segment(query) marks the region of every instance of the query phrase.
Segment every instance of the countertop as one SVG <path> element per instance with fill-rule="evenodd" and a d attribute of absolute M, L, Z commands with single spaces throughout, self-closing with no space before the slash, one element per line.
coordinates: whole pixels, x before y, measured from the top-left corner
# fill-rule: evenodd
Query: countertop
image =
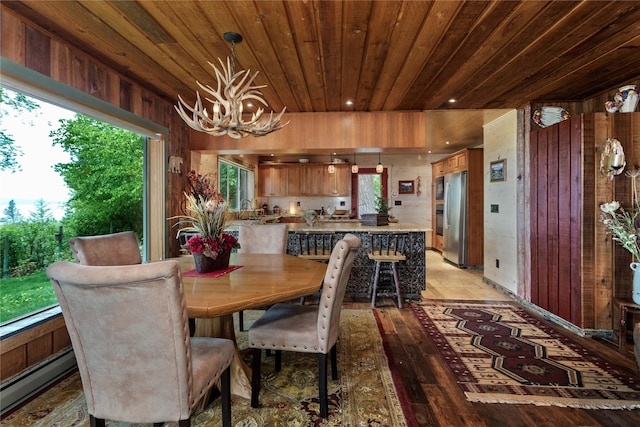
<path fill-rule="evenodd" d="M 289 223 L 289 231 L 294 232 L 299 231 L 332 230 L 338 232 L 359 232 L 382 231 L 388 231 L 392 232 L 396 231 L 415 232 L 428 232 L 427 226 L 413 223 L 391 223 L 387 225 L 379 226 L 374 226 L 362 225 L 359 220 L 341 221 L 331 220 L 322 221 L 313 228 L 305 223 Z M 260 223 L 260 221 L 248 220 L 234 221 L 229 228 L 232 230 L 237 229 L 238 226 L 245 224 L 253 224 Z"/>

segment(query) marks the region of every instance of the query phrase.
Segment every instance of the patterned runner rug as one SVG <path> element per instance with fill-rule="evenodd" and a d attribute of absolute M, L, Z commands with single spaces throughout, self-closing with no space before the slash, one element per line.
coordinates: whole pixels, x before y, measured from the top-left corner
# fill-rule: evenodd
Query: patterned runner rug
<path fill-rule="evenodd" d="M 275 373 L 273 357 L 263 357 L 263 384 L 260 394 L 260 409 L 251 409 L 249 400 L 232 395 L 232 425 L 239 426 L 404 426 L 412 427 L 417 425 L 404 389 L 393 367 L 393 361 L 388 359 L 377 321 L 371 310 L 342 309 L 341 329 L 338 345 L 338 360 L 339 378 L 336 382 L 329 377 L 329 419 L 323 420 L 318 417 L 317 356 L 298 353 L 282 353 L 282 371 Z M 79 375 L 75 373 L 1 421 L 1 426 L 89 426 L 89 417 L 87 413 Z M 192 418 L 192 426 L 221 426 L 220 399 L 217 399 L 202 412 Z M 246 348 L 246 332 L 236 331 L 239 349 Z M 246 327 L 259 315 L 260 311 L 245 311 Z M 124 427 L 130 424 L 107 422 L 109 427 Z M 178 423 L 166 423 L 171 427 Z"/>
<path fill-rule="evenodd" d="M 592 352 L 554 330 L 519 307 L 505 304 L 447 303 L 412 305 L 414 312 L 429 337 L 433 342 L 469 401 L 489 403 L 510 403 L 600 409 L 627 409 L 640 408 L 640 377 L 613 365 L 598 357 Z"/>

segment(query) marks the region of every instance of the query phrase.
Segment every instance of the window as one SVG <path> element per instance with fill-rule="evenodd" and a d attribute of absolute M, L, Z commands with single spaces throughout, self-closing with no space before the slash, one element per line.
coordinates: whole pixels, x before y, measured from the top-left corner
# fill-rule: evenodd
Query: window
<path fill-rule="evenodd" d="M 219 190 L 222 196 L 227 202 L 231 210 L 239 210 L 251 207 L 251 201 L 254 195 L 253 187 L 254 179 L 253 172 L 244 167 L 233 163 L 227 160 L 219 159 Z"/>
<path fill-rule="evenodd" d="M 0 220 L 0 236 L 6 247 L 0 254 L 3 263 L 1 325 L 58 303 L 43 269 L 58 259 L 73 259 L 67 242 L 75 235 L 104 234 L 117 231 L 132 230 L 144 241 L 143 215 L 144 149 L 146 138 L 139 134 L 55 105 L 17 90 L 2 86 L 3 115 L 1 140 L 3 159 L 8 159 L 0 169 L 0 179 L 4 184 L 0 190 L 0 205 L 2 209 Z"/>

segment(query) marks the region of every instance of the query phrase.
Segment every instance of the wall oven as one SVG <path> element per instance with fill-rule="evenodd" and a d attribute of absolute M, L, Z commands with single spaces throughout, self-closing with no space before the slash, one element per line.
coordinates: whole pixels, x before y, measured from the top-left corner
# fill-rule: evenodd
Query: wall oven
<path fill-rule="evenodd" d="M 444 208 L 444 203 L 438 203 L 437 201 L 436 205 L 435 214 L 435 229 L 436 235 L 441 236 L 443 236 L 443 230 Z"/>
<path fill-rule="evenodd" d="M 435 200 L 438 201 L 443 201 L 444 199 L 444 176 L 435 179 Z"/>

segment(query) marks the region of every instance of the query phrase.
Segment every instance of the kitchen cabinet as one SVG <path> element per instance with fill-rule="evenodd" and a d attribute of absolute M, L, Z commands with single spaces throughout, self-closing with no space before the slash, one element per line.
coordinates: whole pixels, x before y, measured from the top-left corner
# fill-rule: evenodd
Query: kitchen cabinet
<path fill-rule="evenodd" d="M 448 158 L 447 162 L 446 173 L 455 173 L 467 170 L 468 153 L 469 152 L 466 151 L 456 154 L 455 154 Z"/>
<path fill-rule="evenodd" d="M 300 195 L 305 196 L 319 196 L 323 195 L 323 184 L 328 178 L 328 174 L 327 165 L 319 164 L 307 164 L 304 169 L 303 176 L 303 183 Z"/>
<path fill-rule="evenodd" d="M 290 166 L 287 166 L 287 196 L 297 196 L 302 195 L 304 179 L 303 180 L 305 168 L 304 165 L 294 165 Z"/>
<path fill-rule="evenodd" d="M 261 165 L 258 170 L 258 190 L 259 196 L 288 196 L 288 170 L 286 167 L 279 165 L 275 166 L 269 165 Z"/>
<path fill-rule="evenodd" d="M 335 173 L 331 174 L 328 171 L 328 164 L 308 164 L 296 165 L 260 165 L 258 171 L 258 192 L 261 197 L 286 196 L 350 196 L 351 184 L 351 172 L 349 164 L 335 164 Z"/>
<path fill-rule="evenodd" d="M 446 161 L 444 160 L 443 160 L 433 163 L 432 164 L 432 170 L 433 178 L 444 176 L 446 172 Z"/>
<path fill-rule="evenodd" d="M 327 173 L 328 177 L 323 183 L 323 195 L 328 196 L 350 196 L 351 174 L 351 168 L 349 164 L 336 164 L 335 167 L 335 173 L 331 174 Z M 327 169 L 326 165 L 324 169 Z"/>

